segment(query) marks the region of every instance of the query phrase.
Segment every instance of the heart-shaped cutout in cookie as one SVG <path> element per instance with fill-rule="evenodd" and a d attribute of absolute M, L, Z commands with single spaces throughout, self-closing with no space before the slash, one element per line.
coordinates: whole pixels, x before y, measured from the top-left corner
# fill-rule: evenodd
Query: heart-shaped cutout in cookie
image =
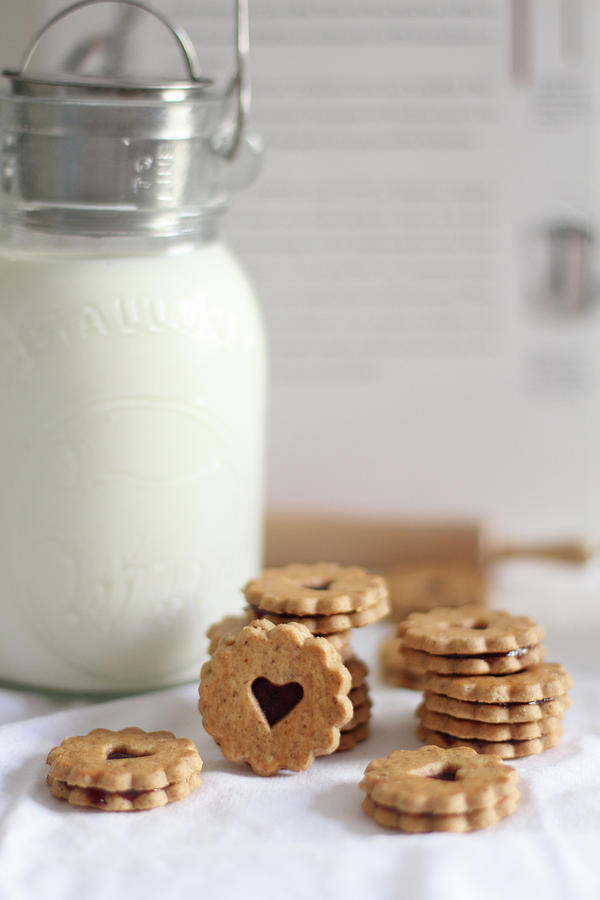
<path fill-rule="evenodd" d="M 264 677 L 258 677 L 253 682 L 251 688 L 254 696 L 259 705 L 262 712 L 271 728 L 288 715 L 302 700 L 304 693 L 302 685 L 297 682 L 291 682 L 281 685 L 274 684 Z"/>

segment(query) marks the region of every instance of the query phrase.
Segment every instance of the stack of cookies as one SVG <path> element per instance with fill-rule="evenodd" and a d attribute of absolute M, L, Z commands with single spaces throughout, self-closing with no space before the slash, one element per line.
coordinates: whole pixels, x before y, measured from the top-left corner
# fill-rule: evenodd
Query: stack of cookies
<path fill-rule="evenodd" d="M 367 737 L 371 705 L 366 678 L 368 670 L 364 662 L 356 657 L 351 646 L 352 629 L 374 623 L 389 613 L 388 589 L 384 579 L 359 567 L 344 567 L 331 563 L 309 564 L 293 564 L 282 567 L 265 569 L 261 576 L 248 582 L 244 589 L 250 617 L 267 619 L 275 624 L 297 622 L 305 626 L 313 635 L 326 637 L 339 652 L 352 677 L 352 688 L 349 696 L 354 708 L 354 714 L 350 722 L 341 729 L 342 735 L 339 749 L 349 749 Z"/>
<path fill-rule="evenodd" d="M 417 690 L 423 690 L 424 684 L 424 673 L 421 669 L 407 664 L 402 647 L 402 638 L 394 633 L 385 638 L 380 647 L 380 655 L 381 675 L 382 679 L 393 686 Z"/>
<path fill-rule="evenodd" d="M 399 622 L 413 612 L 426 612 L 433 608 L 446 607 L 458 607 L 466 605 L 485 605 L 486 583 L 481 564 L 472 563 L 426 561 L 419 563 L 406 563 L 387 570 L 386 575 L 390 593 L 391 618 Z M 391 633 L 381 644 L 380 653 L 381 675 L 384 681 L 395 686 L 418 690 L 423 690 L 423 678 L 422 669 L 407 662 L 402 649 L 402 639 L 395 633 Z"/>
<path fill-rule="evenodd" d="M 117 732 L 97 727 L 86 735 L 66 738 L 49 752 L 46 763 L 51 767 L 46 781 L 52 795 L 75 806 L 93 808 L 108 811 L 127 811 L 153 809 L 184 798 L 201 784 L 200 772 L 203 764 L 196 747 L 190 739 L 177 737 L 170 731 L 146 732 L 137 727 L 127 727 Z"/>
<path fill-rule="evenodd" d="M 382 826 L 412 833 L 441 832 L 466 832 L 488 827 L 516 810 L 519 798 L 517 773 L 495 757 L 484 757 L 467 747 L 445 750 L 432 745 L 416 751 L 399 750 L 382 759 L 373 760 L 367 767 L 359 787 L 367 793 L 362 805 L 364 812 Z"/>
<path fill-rule="evenodd" d="M 540 642 L 544 633 L 542 627 L 527 617 L 477 606 L 465 606 L 458 609 L 435 609 L 425 613 L 413 613 L 399 625 L 400 648 L 407 663 L 422 671 L 424 698 L 416 713 L 420 721 L 416 735 L 425 742 L 445 748 L 468 746 L 481 753 L 494 753 L 504 758 L 514 758 L 539 753 L 556 745 L 562 735 L 561 719 L 571 703 L 566 691 L 573 685 L 570 676 L 559 663 L 544 663 L 545 649 Z"/>

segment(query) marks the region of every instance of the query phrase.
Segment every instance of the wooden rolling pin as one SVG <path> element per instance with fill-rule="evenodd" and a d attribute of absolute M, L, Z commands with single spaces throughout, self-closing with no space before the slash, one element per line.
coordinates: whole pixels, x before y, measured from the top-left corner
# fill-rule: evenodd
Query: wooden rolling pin
<path fill-rule="evenodd" d="M 583 564 L 597 552 L 589 543 L 575 538 L 544 542 L 493 543 L 487 540 L 481 524 L 469 521 L 402 521 L 359 517 L 323 516 L 308 514 L 273 514 L 268 516 L 266 526 L 266 565 L 281 565 L 294 561 L 332 560 L 347 565 L 358 564 L 377 569 L 384 569 L 404 563 L 453 563 L 480 568 L 497 561 L 512 558 L 540 558 L 575 564 Z"/>

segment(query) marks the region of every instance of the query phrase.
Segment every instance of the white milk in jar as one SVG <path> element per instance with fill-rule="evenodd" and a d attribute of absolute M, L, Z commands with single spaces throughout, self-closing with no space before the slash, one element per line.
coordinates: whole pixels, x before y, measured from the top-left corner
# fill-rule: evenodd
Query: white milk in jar
<path fill-rule="evenodd" d="M 81 83 L 57 86 L 11 72 L 11 93 L 2 99 L 4 226 L 0 255 L 0 309 L 1 513 L 0 679 L 69 691 L 122 691 L 158 687 L 198 677 L 208 624 L 241 606 L 240 586 L 260 569 L 263 479 L 264 353 L 262 325 L 252 289 L 233 257 L 216 235 L 228 152 L 212 140 L 225 103 L 192 73 L 184 84 L 127 88 Z"/>

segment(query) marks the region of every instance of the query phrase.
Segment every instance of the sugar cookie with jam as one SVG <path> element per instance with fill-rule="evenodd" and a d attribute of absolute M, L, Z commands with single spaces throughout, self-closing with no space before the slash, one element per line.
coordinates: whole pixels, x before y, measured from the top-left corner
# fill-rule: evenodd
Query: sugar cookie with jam
<path fill-rule="evenodd" d="M 443 749 L 462 748 L 470 748 L 479 754 L 492 754 L 503 759 L 509 759 L 520 758 L 541 753 L 557 746 L 563 734 L 563 730 L 561 726 L 550 732 L 539 737 L 526 740 L 513 739 L 504 741 L 492 741 L 481 739 L 459 738 L 446 733 L 430 729 L 420 723 L 416 730 L 417 737 L 426 744 L 435 745 Z"/>
<path fill-rule="evenodd" d="M 426 690 L 423 695 L 424 703 L 429 710 L 456 718 L 476 722 L 483 722 L 493 724 L 512 724 L 538 722 L 543 719 L 550 717 L 562 716 L 572 705 L 572 700 L 568 694 L 523 702 L 499 703 L 475 702 L 456 699 Z"/>
<path fill-rule="evenodd" d="M 529 667 L 523 671 L 508 674 L 501 678 L 493 676 L 482 676 L 462 677 L 446 676 L 428 672 L 425 677 L 425 690 L 450 698 L 473 703 L 488 704 L 523 704 L 563 697 L 573 685 L 572 677 L 562 664 L 554 662 L 545 662 Z"/>
<path fill-rule="evenodd" d="M 367 767 L 359 786 L 366 794 L 362 809 L 380 825 L 410 832 L 447 831 L 467 831 L 488 826 L 514 811 L 518 802 L 517 773 L 497 758 L 479 755 L 472 749 L 461 747 L 451 750 L 443 750 L 435 746 L 427 746 L 415 751 L 403 750 L 395 751 L 385 758 L 373 760 Z"/>
<path fill-rule="evenodd" d="M 326 639 L 313 636 L 303 625 L 296 623 L 277 625 L 259 618 L 236 634 L 223 639 L 210 659 L 202 668 L 198 704 L 204 727 L 220 747 L 224 756 L 231 762 L 247 762 L 256 774 L 267 776 L 284 769 L 299 771 L 307 769 L 316 757 L 333 753 L 340 744 L 340 729 L 352 719 L 354 708 L 349 696 L 353 680 L 339 654 Z"/>
<path fill-rule="evenodd" d="M 458 675 L 501 675 L 519 671 L 542 662 L 546 651 L 540 642 L 545 630 L 527 616 L 514 616 L 504 611 L 487 609 L 481 606 L 472 605 L 459 608 L 435 608 L 426 613 L 412 613 L 398 625 L 398 635 L 401 639 L 401 651 L 407 664 L 424 672 Z"/>
<path fill-rule="evenodd" d="M 544 628 L 526 616 L 516 616 L 501 610 L 491 610 L 479 605 L 469 605 L 457 608 L 436 608 L 424 613 L 412 613 L 398 625 L 398 633 L 403 639 L 404 646 L 429 653 L 447 655 L 478 655 L 510 652 L 539 644 L 544 635 Z"/>
<path fill-rule="evenodd" d="M 402 647 L 402 639 L 395 634 L 390 634 L 382 642 L 380 648 L 380 660 L 381 676 L 384 681 L 394 686 L 415 690 L 422 690 L 424 686 L 424 674 L 422 669 L 409 666 L 406 661 Z"/>
<path fill-rule="evenodd" d="M 146 732 L 135 726 L 117 731 L 97 727 L 86 735 L 69 737 L 49 752 L 46 763 L 50 766 L 47 781 L 50 791 L 57 798 L 79 807 L 87 807 L 108 811 L 130 811 L 156 808 L 181 799 L 199 786 L 202 761 L 193 742 L 186 738 L 178 738 L 170 731 Z"/>
<path fill-rule="evenodd" d="M 341 566 L 334 563 L 296 564 L 265 569 L 260 577 L 250 580 L 244 588 L 244 594 L 248 603 L 263 614 L 297 617 L 325 617 L 344 615 L 348 617 L 336 631 L 373 622 L 389 611 L 389 596 L 386 581 L 381 575 L 370 573 L 358 566 Z M 320 634 L 327 633 L 308 626 L 310 630 Z"/>
<path fill-rule="evenodd" d="M 505 741 L 528 740 L 541 737 L 558 730 L 562 720 L 562 715 L 547 716 L 534 722 L 506 723 L 491 723 L 459 718 L 432 710 L 423 702 L 418 707 L 415 714 L 425 727 L 431 730 L 441 732 L 453 737 L 494 742 Z"/>

